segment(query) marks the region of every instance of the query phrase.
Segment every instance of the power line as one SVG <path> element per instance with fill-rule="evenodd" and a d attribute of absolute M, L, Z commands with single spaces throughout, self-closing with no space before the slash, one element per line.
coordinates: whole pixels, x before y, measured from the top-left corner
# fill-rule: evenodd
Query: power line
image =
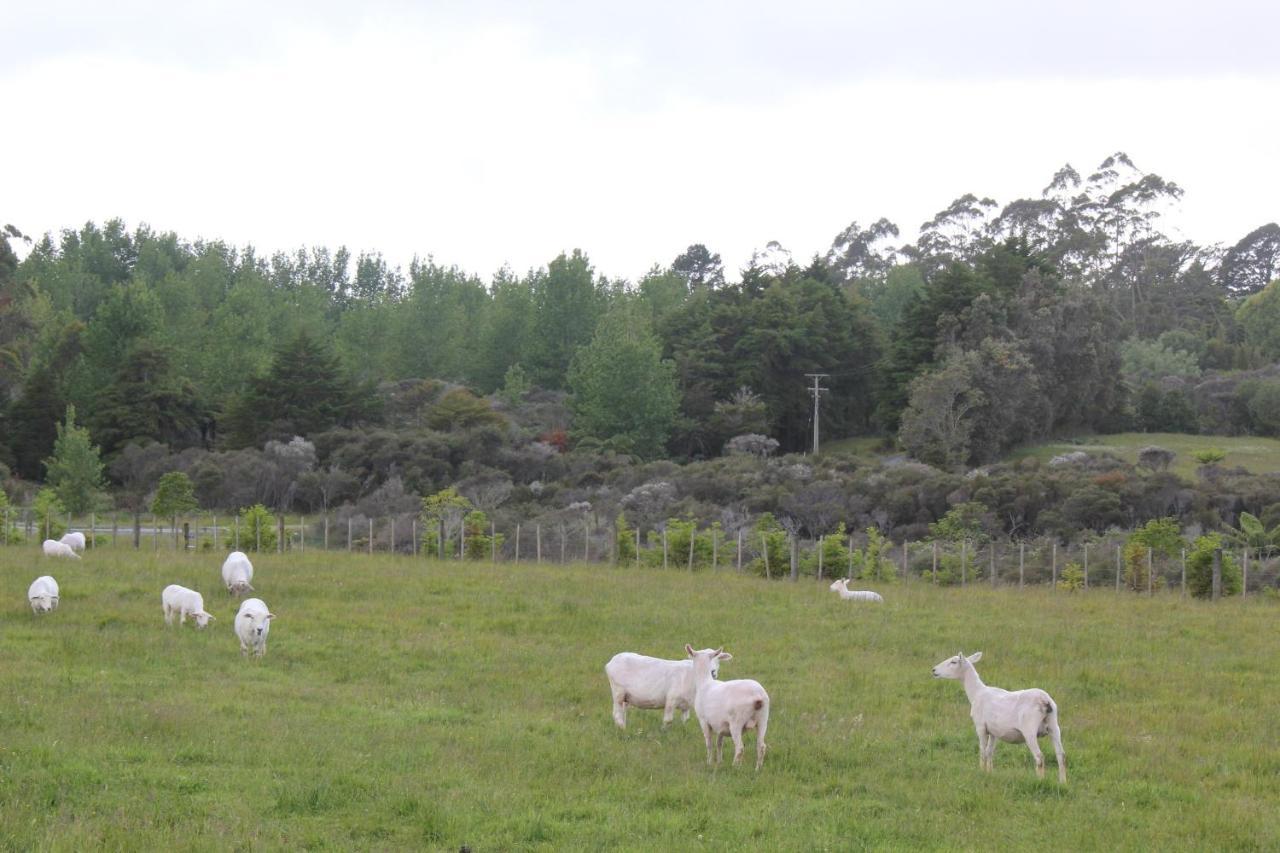
<path fill-rule="evenodd" d="M 813 380 L 813 386 L 808 389 L 814 399 L 813 428 L 813 452 L 816 457 L 819 451 L 819 403 L 821 395 L 829 390 L 820 386 L 820 380 L 830 376 L 825 373 L 809 373 L 804 375 Z"/>

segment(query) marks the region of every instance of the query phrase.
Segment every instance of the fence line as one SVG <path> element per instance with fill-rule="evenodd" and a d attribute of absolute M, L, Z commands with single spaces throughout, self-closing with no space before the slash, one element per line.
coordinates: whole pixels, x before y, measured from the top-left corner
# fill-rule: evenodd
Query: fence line
<path fill-rule="evenodd" d="M 721 554 L 722 532 L 719 526 L 699 528 L 683 523 L 634 530 L 622 538 L 612 524 L 556 520 L 550 524 L 550 543 L 544 543 L 544 519 L 501 525 L 490 519 L 485 526 L 469 526 L 464 518 L 440 519 L 420 530 L 416 514 L 375 518 L 346 515 L 346 541 L 333 541 L 329 528 L 346 514 L 279 517 L 270 528 L 254 519 L 251 531 L 242 529 L 241 516 L 196 515 L 161 518 L 148 513 L 39 517 L 31 507 L 6 507 L 0 514 L 0 547 L 35 543 L 65 529 L 85 532 L 89 547 L 181 551 L 272 550 L 282 553 L 332 549 L 426 556 L 447 560 L 467 559 L 536 564 L 580 560 L 622 569 L 646 564 L 652 568 L 719 571 L 723 559 L 731 570 L 792 579 L 846 576 L 872 584 L 890 574 L 902 579 L 961 586 L 983 582 L 993 588 L 1043 586 L 1053 589 L 1127 589 L 1152 595 L 1165 589 L 1187 593 L 1187 550 L 1171 556 L 1148 549 L 1125 558 L 1126 534 L 1118 533 L 1087 542 L 1062 544 L 1050 538 L 1013 541 L 973 540 L 886 543 L 875 567 L 857 536 L 804 538 L 779 531 L 763 532 L 743 527 L 723 534 L 733 553 Z M 1280 557 L 1255 548 L 1227 551 L 1236 564 L 1243 595 L 1279 585 Z M 534 525 L 533 554 L 526 547 L 528 525 Z M 264 542 L 264 535 L 275 533 L 275 542 Z"/>

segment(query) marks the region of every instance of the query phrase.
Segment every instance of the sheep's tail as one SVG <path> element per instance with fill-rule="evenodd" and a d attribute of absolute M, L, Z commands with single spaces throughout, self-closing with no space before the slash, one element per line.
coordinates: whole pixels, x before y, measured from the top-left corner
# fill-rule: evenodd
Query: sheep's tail
<path fill-rule="evenodd" d="M 1041 701 L 1043 712 L 1045 717 L 1053 717 L 1056 713 L 1056 707 L 1051 699 L 1046 698 Z"/>
<path fill-rule="evenodd" d="M 764 706 L 764 699 L 756 699 L 754 703 L 754 709 L 758 711 Z"/>

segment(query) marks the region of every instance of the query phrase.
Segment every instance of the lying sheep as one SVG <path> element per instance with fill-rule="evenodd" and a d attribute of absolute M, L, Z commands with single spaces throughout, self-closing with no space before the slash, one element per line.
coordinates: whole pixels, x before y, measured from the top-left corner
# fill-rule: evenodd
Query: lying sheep
<path fill-rule="evenodd" d="M 626 729 L 626 706 L 647 709 L 663 708 L 663 727 L 670 724 L 676 710 L 683 711 L 683 721 L 688 720 L 694 697 L 693 665 L 691 660 L 668 660 L 623 651 L 615 656 L 604 666 L 613 697 L 613 717 L 618 727 Z"/>
<path fill-rule="evenodd" d="M 255 657 L 261 657 L 265 654 L 270 622 L 275 617 L 261 599 L 251 598 L 242 602 L 234 622 L 235 631 L 239 639 L 242 655 L 247 655 L 251 646 L 253 648 Z"/>
<path fill-rule="evenodd" d="M 847 589 L 848 577 L 834 581 L 829 588 L 833 591 L 837 592 L 842 599 L 847 600 L 879 602 L 883 603 L 883 597 L 874 591 L 851 590 Z"/>
<path fill-rule="evenodd" d="M 71 546 L 59 541 L 49 539 L 42 542 L 42 551 L 45 556 L 56 557 L 67 557 L 79 559 L 79 556 Z"/>
<path fill-rule="evenodd" d="M 162 605 L 166 625 L 172 625 L 173 615 L 178 614 L 180 624 L 185 624 L 186 618 L 190 615 L 194 620 L 197 629 L 204 629 L 210 621 L 216 618 L 204 610 L 202 595 L 194 590 L 172 583 L 162 591 Z"/>
<path fill-rule="evenodd" d="M 1044 778 L 1044 758 L 1038 744 L 1038 738 L 1048 734 L 1055 750 L 1060 784 L 1066 782 L 1065 756 L 1062 748 L 1057 706 L 1047 692 L 1035 688 L 1009 692 L 1000 688 L 985 686 L 973 665 L 983 656 L 981 651 L 966 658 L 962 652 L 938 664 L 932 670 L 934 677 L 961 680 L 971 705 L 971 715 L 979 740 L 981 769 L 992 771 L 996 739 L 1012 743 L 1026 742 L 1035 760 L 1037 777 Z"/>
<path fill-rule="evenodd" d="M 695 689 L 694 706 L 706 743 L 708 764 L 719 764 L 725 733 L 733 739 L 735 750 L 733 765 L 739 764 L 743 754 L 743 731 L 756 728 L 756 771 L 761 769 L 767 748 L 765 741 L 771 699 L 762 686 L 754 680 L 744 679 L 721 682 L 715 681 L 720 661 L 732 660 L 732 655 L 720 649 L 694 650 L 690 644 L 685 645 L 686 652 L 693 661 Z M 713 762 L 712 739 L 713 732 L 716 736 Z"/>
<path fill-rule="evenodd" d="M 60 542 L 69 546 L 78 552 L 83 552 L 86 547 L 86 539 L 84 533 L 80 532 L 68 532 L 61 537 Z"/>
<path fill-rule="evenodd" d="M 55 611 L 59 603 L 59 588 L 55 579 L 50 576 L 41 576 L 34 580 L 28 589 L 28 598 L 34 614 L 38 614 Z"/>
<path fill-rule="evenodd" d="M 239 551 L 232 551 L 222 565 L 222 577 L 229 594 L 238 596 L 255 589 L 250 583 L 254 572 L 253 567 L 246 554 Z"/>

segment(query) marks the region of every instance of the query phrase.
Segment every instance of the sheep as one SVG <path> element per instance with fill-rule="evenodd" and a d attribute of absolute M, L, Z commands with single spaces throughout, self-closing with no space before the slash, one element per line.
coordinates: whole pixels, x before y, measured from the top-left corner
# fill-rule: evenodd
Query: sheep
<path fill-rule="evenodd" d="M 1044 778 L 1045 763 L 1037 738 L 1048 734 L 1052 741 L 1057 761 L 1059 783 L 1066 783 L 1065 756 L 1061 741 L 1057 706 L 1047 692 L 1040 689 L 1026 689 L 1012 692 L 984 685 L 973 665 L 982 658 L 982 651 L 965 658 L 962 652 L 936 665 L 932 671 L 934 677 L 961 680 L 971 705 L 971 715 L 979 740 L 980 768 L 989 772 L 993 769 L 993 758 L 997 739 L 1012 743 L 1026 742 L 1034 758 L 1038 778 Z"/>
<path fill-rule="evenodd" d="M 71 546 L 55 540 L 48 539 L 43 541 L 42 546 L 42 551 L 45 556 L 56 557 L 68 557 L 80 560 L 79 556 Z"/>
<path fill-rule="evenodd" d="M 846 587 L 849 581 L 848 577 L 834 581 L 829 588 L 840 595 L 841 599 L 848 600 L 878 602 L 883 603 L 884 598 L 877 593 L 872 591 L 850 590 Z"/>
<path fill-rule="evenodd" d="M 735 744 L 734 765 L 740 764 L 743 753 L 743 731 L 756 728 L 756 771 L 761 769 L 767 748 L 765 741 L 770 705 L 769 695 L 758 682 L 748 679 L 719 682 L 715 680 L 720 662 L 732 659 L 732 655 L 720 649 L 695 650 L 687 643 L 684 649 L 693 662 L 695 687 L 694 708 L 706 742 L 708 764 L 719 765 L 724 735 L 729 734 Z M 713 762 L 712 739 L 713 732 L 716 736 Z"/>
<path fill-rule="evenodd" d="M 246 554 L 240 551 L 232 551 L 222 565 L 222 577 L 229 594 L 239 596 L 248 591 L 255 591 L 250 582 L 253 576 L 253 567 Z"/>
<path fill-rule="evenodd" d="M 162 591 L 162 605 L 166 625 L 172 625 L 173 615 L 178 614 L 180 623 L 184 625 L 188 615 L 192 616 L 198 629 L 204 629 L 210 621 L 216 618 L 204 610 L 202 595 L 198 592 L 176 584 L 171 584 Z"/>
<path fill-rule="evenodd" d="M 59 541 L 71 547 L 78 552 L 83 552 L 86 547 L 86 539 L 84 533 L 80 532 L 68 532 L 62 536 Z"/>
<path fill-rule="evenodd" d="M 250 647 L 254 649 L 254 656 L 260 658 L 265 654 L 270 621 L 275 618 L 261 599 L 251 598 L 243 601 L 236 616 L 234 625 L 240 644 L 242 655 L 247 655 Z"/>
<path fill-rule="evenodd" d="M 615 656 L 605 665 L 605 672 L 610 684 L 613 701 L 613 718 L 619 728 L 626 729 L 626 709 L 628 705 L 646 709 L 663 708 L 663 727 L 670 724 L 676 710 L 683 711 L 683 721 L 688 721 L 694 698 L 693 665 L 691 660 L 668 660 L 623 651 Z"/>
<path fill-rule="evenodd" d="M 28 598 L 33 611 L 37 615 L 42 613 L 51 612 L 57 609 L 59 602 L 59 588 L 55 579 L 48 575 L 39 577 L 33 581 L 28 590 Z"/>

